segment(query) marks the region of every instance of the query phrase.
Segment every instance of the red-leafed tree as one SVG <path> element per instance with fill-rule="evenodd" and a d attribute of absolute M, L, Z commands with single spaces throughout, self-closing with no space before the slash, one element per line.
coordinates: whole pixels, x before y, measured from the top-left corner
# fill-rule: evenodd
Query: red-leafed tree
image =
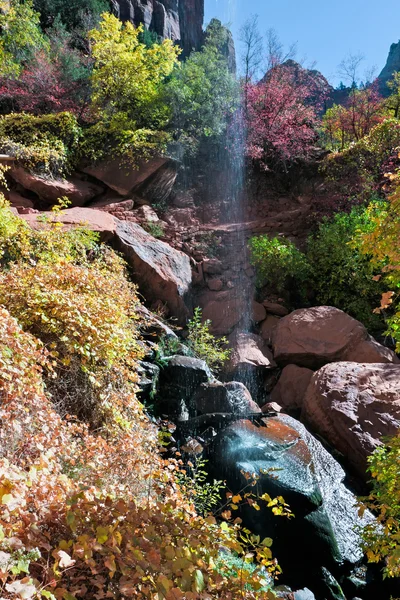
<path fill-rule="evenodd" d="M 246 118 L 247 122 L 247 150 L 248 156 L 259 163 L 262 167 L 267 168 L 271 165 L 280 162 L 286 168 L 289 162 L 309 155 L 317 138 L 316 127 L 318 120 L 316 101 L 316 91 L 314 83 L 307 70 L 303 69 L 294 69 L 291 64 L 284 64 L 271 69 L 263 80 L 257 84 L 249 83 L 246 90 L 247 104 Z"/>

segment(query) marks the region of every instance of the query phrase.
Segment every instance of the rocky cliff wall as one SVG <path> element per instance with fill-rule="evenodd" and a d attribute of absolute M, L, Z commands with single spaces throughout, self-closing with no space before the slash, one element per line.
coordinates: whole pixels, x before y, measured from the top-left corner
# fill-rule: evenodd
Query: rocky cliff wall
<path fill-rule="evenodd" d="M 378 79 L 379 85 L 380 90 L 383 95 L 388 96 L 389 94 L 389 90 L 387 86 L 387 82 L 391 79 L 394 72 L 396 71 L 400 71 L 400 39 L 399 42 L 391 45 L 387 61 L 385 66 L 379 75 Z"/>
<path fill-rule="evenodd" d="M 186 56 L 193 48 L 197 49 L 201 46 L 203 39 L 204 0 L 112 0 L 115 12 L 121 20 L 133 22 L 137 25 L 142 23 L 149 29 L 163 38 L 169 38 L 175 41 L 179 41 Z"/>

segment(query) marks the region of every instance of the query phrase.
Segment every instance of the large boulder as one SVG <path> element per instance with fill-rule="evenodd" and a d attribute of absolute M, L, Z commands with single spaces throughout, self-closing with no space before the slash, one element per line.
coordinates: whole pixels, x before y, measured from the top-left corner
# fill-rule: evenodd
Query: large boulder
<path fill-rule="evenodd" d="M 328 364 L 314 375 L 308 388 L 303 403 L 302 418 L 320 435 L 324 437 L 336 450 L 343 454 L 360 477 L 365 477 L 368 457 L 381 442 L 382 437 L 395 435 L 400 430 L 400 365 L 386 364 L 363 364 L 347 362 Z"/>
<path fill-rule="evenodd" d="M 108 241 L 113 238 L 116 231 L 116 221 L 112 215 L 102 211 L 85 208 L 74 207 L 76 208 L 67 209 L 62 211 L 56 215 L 52 212 L 45 212 L 29 214 L 20 214 L 19 216 L 25 220 L 32 228 L 38 230 L 47 228 L 52 226 L 52 222 L 63 223 L 63 229 L 69 230 L 76 227 L 83 226 L 98 233 L 102 241 Z"/>
<path fill-rule="evenodd" d="M 256 511 L 245 503 L 234 514 L 241 517 L 245 526 L 263 539 L 267 536 L 273 539 L 272 549 L 285 573 L 285 582 L 298 588 L 310 583 L 310 570 L 316 574 L 321 567 L 327 567 L 336 577 L 344 564 L 353 564 L 361 559 L 360 539 L 354 528 L 372 519 L 368 512 L 362 520 L 358 514 L 355 497 L 344 484 L 345 473 L 339 464 L 299 422 L 286 415 L 270 418 L 260 418 L 256 424 L 245 418 L 229 425 L 214 438 L 207 455 L 212 476 L 219 480 L 226 480 L 228 487 L 235 495 L 248 487 L 248 474 L 257 477 L 257 492 L 259 496 L 266 493 L 273 497 L 282 496 L 289 505 L 295 516 L 293 520 L 275 516 L 263 501 L 259 501 L 260 509 Z M 298 540 L 306 540 L 306 551 L 299 551 Z M 317 590 L 323 598 L 330 597 L 323 594 L 325 590 Z"/>
<path fill-rule="evenodd" d="M 311 308 L 296 310 L 279 321 L 273 335 L 273 349 L 276 362 L 281 365 L 294 364 L 305 367 L 316 369 L 330 362 L 345 361 L 358 361 L 358 355 L 365 362 L 371 362 L 394 363 L 399 362 L 395 354 L 390 350 L 382 346 L 370 337 L 364 325 L 337 308 L 326 306 L 320 306 Z"/>
<path fill-rule="evenodd" d="M 88 174 L 104 183 L 110 188 L 122 195 L 126 195 L 150 178 L 162 167 L 170 160 L 166 157 L 155 157 L 147 161 L 140 161 L 138 167 L 134 168 L 128 165 L 124 165 L 120 159 L 107 159 L 94 165 L 85 166 L 82 170 L 84 173 Z"/>
<path fill-rule="evenodd" d="M 116 245 L 118 250 L 122 252 L 127 262 L 132 268 L 134 278 L 139 285 L 139 289 L 145 298 L 152 306 L 157 307 L 163 305 L 167 308 L 170 315 L 176 317 L 179 323 L 184 324 L 189 313 L 188 308 L 185 303 L 191 285 L 192 275 L 189 256 L 173 248 L 167 244 L 153 237 L 137 224 L 119 221 L 117 226 L 116 233 Z"/>
<path fill-rule="evenodd" d="M 261 412 L 260 408 L 253 400 L 250 393 L 244 384 L 232 381 L 224 384 L 218 381 L 214 381 L 207 383 L 203 383 L 197 390 L 191 400 L 191 404 L 195 410 L 196 415 L 200 415 L 216 413 L 228 413 L 245 415 L 251 413 Z"/>
<path fill-rule="evenodd" d="M 242 319 L 245 312 L 245 308 L 243 298 L 239 297 L 233 290 L 226 290 L 217 292 L 207 291 L 199 296 L 197 300 L 198 305 L 202 308 L 203 320 L 211 320 L 211 330 L 214 335 L 219 336 L 229 335 L 239 323 Z"/>
<path fill-rule="evenodd" d="M 44 178 L 33 174 L 21 167 L 14 167 L 9 171 L 12 178 L 26 189 L 37 194 L 41 201 L 50 205 L 56 204 L 59 199 L 63 197 L 67 197 L 73 206 L 83 206 L 104 191 L 103 187 L 75 176 L 71 176 L 68 180 L 64 179 L 56 179 Z"/>
<path fill-rule="evenodd" d="M 164 367 L 161 372 L 159 389 L 159 393 L 157 397 L 157 411 L 161 414 L 167 415 L 178 420 L 187 420 L 194 416 L 192 397 L 201 385 L 211 383 L 213 379 L 212 374 L 205 362 L 196 358 L 185 356 L 172 356 Z"/>
<path fill-rule="evenodd" d="M 283 370 L 280 378 L 271 395 L 271 401 L 275 402 L 285 409 L 289 411 L 297 410 L 301 409 L 306 392 L 314 372 L 310 369 L 299 367 L 296 365 L 287 365 Z"/>
<path fill-rule="evenodd" d="M 264 340 L 259 335 L 248 333 L 239 333 L 232 336 L 230 340 L 232 348 L 232 351 L 229 362 L 226 368 L 227 377 L 241 382 L 246 385 L 255 401 L 262 405 L 266 403 L 265 382 L 268 374 L 275 371 L 276 365 L 271 352 Z"/>

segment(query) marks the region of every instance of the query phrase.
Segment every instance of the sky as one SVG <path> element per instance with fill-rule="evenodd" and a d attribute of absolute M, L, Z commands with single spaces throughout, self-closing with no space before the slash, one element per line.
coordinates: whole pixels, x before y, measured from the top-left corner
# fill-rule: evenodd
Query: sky
<path fill-rule="evenodd" d="M 360 53 L 366 57 L 361 69 L 366 71 L 375 66 L 377 76 L 385 64 L 390 45 L 400 40 L 400 0 L 205 0 L 206 14 L 206 23 L 215 16 L 225 24 L 229 25 L 238 44 L 239 29 L 247 17 L 255 14 L 259 15 L 260 29 L 262 33 L 271 28 L 275 29 L 281 40 L 287 46 L 297 41 L 298 58 L 305 59 L 305 67 L 313 63 L 333 85 L 339 84 L 338 66 L 346 55 Z"/>

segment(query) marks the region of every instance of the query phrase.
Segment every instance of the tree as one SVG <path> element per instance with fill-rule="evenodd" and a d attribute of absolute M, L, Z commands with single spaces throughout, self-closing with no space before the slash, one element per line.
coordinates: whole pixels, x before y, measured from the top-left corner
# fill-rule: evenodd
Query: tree
<path fill-rule="evenodd" d="M 344 79 L 351 88 L 357 88 L 359 81 L 359 72 L 361 63 L 365 60 L 365 56 L 360 53 L 356 54 L 350 54 L 345 57 L 342 61 L 338 67 L 338 71 L 340 76 Z"/>
<path fill-rule="evenodd" d="M 108 0 L 68 0 L 68 3 L 64 0 L 34 0 L 34 7 L 40 14 L 41 23 L 43 28 L 46 29 L 53 25 L 58 16 L 61 20 L 70 31 L 76 28 L 86 28 L 86 25 L 91 22 L 92 28 L 100 19 L 100 15 L 104 12 L 110 12 L 112 3 Z"/>
<path fill-rule="evenodd" d="M 310 79 L 300 71 L 293 70 L 290 65 L 283 64 L 271 70 L 260 84 L 251 84 L 247 86 L 248 103 L 247 126 L 247 154 L 265 168 L 268 168 L 268 164 L 279 162 L 286 168 L 288 162 L 308 156 L 316 140 L 317 111 L 313 105 L 314 91 L 310 83 Z"/>
<path fill-rule="evenodd" d="M 154 44 L 149 48 L 138 40 L 143 27 L 136 28 L 130 23 L 124 24 L 111 14 L 103 13 L 99 28 L 91 31 L 89 36 L 93 46 L 92 53 L 94 61 L 93 73 L 91 78 L 92 88 L 91 108 L 94 117 L 98 122 L 97 129 L 93 132 L 95 137 L 99 134 L 98 142 L 101 147 L 104 142 L 100 134 L 110 135 L 115 141 L 120 153 L 124 154 L 134 152 L 148 155 L 165 147 L 168 137 L 164 130 L 170 120 L 170 108 L 165 104 L 163 92 L 166 79 L 172 72 L 180 51 L 170 40 Z"/>
<path fill-rule="evenodd" d="M 391 94 L 385 103 L 388 110 L 393 111 L 394 118 L 400 118 L 400 71 L 398 71 L 393 73 L 393 77 L 387 84 L 387 85 L 391 91 Z"/>
<path fill-rule="evenodd" d="M 26 3 L 21 0 L 10 0 L 9 2 L 2 0 L 0 2 L 0 77 L 17 77 L 20 73 L 23 67 L 27 65 L 34 57 L 37 52 L 46 52 L 50 49 L 48 41 L 41 31 L 40 26 L 40 15 L 33 8 L 32 0 L 26 0 Z"/>
<path fill-rule="evenodd" d="M 371 86 L 363 89 L 352 88 L 348 97 L 344 105 L 335 105 L 327 110 L 323 118 L 322 127 L 332 147 L 342 150 L 352 142 L 357 142 L 370 133 L 373 127 L 381 122 L 384 118 L 384 105 L 381 97 L 375 86 Z"/>
<path fill-rule="evenodd" d="M 256 13 L 248 18 L 240 29 L 240 41 L 243 46 L 242 57 L 241 55 L 244 74 L 244 84 L 246 85 L 255 79 L 256 79 L 261 70 L 264 57 L 264 49 L 263 38 L 259 31 L 259 18 Z"/>
<path fill-rule="evenodd" d="M 206 39 L 201 51 L 193 52 L 184 63 L 176 64 L 170 81 L 167 86 L 165 102 L 172 108 L 172 119 L 171 126 L 175 139 L 185 146 L 193 149 L 197 148 L 200 142 L 205 139 L 219 140 L 223 138 L 232 117 L 239 105 L 239 89 L 234 76 L 229 70 L 227 57 L 222 52 L 226 39 L 227 31 L 217 20 L 213 20 L 207 28 Z"/>

